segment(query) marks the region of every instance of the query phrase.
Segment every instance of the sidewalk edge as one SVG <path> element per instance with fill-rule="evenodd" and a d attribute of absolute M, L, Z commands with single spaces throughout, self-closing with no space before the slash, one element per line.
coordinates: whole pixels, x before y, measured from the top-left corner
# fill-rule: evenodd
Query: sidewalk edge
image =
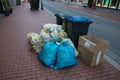
<path fill-rule="evenodd" d="M 56 17 L 49 11 L 45 8 L 44 7 L 45 11 L 46 11 L 51 15 L 52 15 L 54 19 Z"/>
<path fill-rule="evenodd" d="M 117 69 L 120 71 L 120 65 L 118 64 L 108 56 L 106 55 L 104 55 L 104 58 Z"/>

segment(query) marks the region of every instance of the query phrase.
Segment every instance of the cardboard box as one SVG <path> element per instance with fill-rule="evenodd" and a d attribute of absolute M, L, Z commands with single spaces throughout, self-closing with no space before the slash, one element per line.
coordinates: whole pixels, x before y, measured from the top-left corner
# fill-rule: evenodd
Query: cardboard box
<path fill-rule="evenodd" d="M 84 36 L 80 36 L 79 39 L 78 46 L 78 50 L 80 53 L 80 58 L 86 63 L 90 66 L 98 65 L 99 64 L 103 62 L 104 58 L 104 54 L 106 49 L 108 45 L 108 42 L 95 36 L 86 35 Z"/>

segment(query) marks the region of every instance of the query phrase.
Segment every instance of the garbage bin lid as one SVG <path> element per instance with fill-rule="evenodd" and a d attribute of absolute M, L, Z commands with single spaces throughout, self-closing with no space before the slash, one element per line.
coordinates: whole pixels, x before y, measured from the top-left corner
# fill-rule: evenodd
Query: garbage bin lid
<path fill-rule="evenodd" d="M 68 16 L 64 14 L 55 14 L 55 16 L 62 17 Z"/>
<path fill-rule="evenodd" d="M 79 16 L 65 16 L 66 19 L 70 22 L 81 22 L 88 23 L 92 23 L 92 21 L 87 18 Z"/>

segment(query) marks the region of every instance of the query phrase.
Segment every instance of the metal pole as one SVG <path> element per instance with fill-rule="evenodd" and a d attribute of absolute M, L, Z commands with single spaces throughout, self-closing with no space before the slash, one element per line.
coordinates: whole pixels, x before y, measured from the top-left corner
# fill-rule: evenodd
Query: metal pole
<path fill-rule="evenodd" d="M 41 1 L 41 10 L 45 10 L 43 8 L 43 4 L 42 0 Z"/>

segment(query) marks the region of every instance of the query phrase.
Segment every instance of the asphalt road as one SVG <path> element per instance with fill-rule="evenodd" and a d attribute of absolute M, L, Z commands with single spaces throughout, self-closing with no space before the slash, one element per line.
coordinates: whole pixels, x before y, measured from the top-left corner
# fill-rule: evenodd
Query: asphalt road
<path fill-rule="evenodd" d="M 117 55 L 120 60 L 120 35 L 119 37 L 120 31 L 120 22 L 116 22 L 108 19 L 93 15 L 91 15 L 91 14 L 80 11 L 66 7 L 66 6 L 59 5 L 52 2 L 51 1 L 43 0 L 43 2 L 44 8 L 51 12 L 53 15 L 56 14 L 62 14 L 74 16 L 82 16 L 88 18 L 93 21 L 93 24 L 90 25 L 88 34 L 91 34 L 97 36 L 106 40 L 109 42 L 109 46 L 108 49 L 109 49 L 115 53 L 115 55 Z"/>

